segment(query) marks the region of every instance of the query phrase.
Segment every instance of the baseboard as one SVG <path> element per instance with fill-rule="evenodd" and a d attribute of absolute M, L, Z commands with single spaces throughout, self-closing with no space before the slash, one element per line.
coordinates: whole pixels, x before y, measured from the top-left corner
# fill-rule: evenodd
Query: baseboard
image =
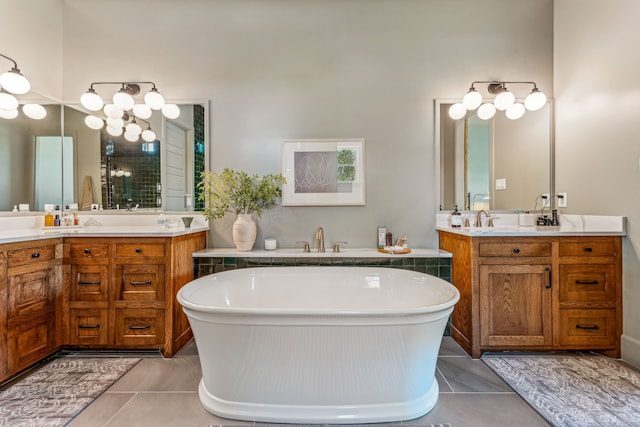
<path fill-rule="evenodd" d="M 626 362 L 640 369 L 640 340 L 635 338 L 628 335 L 623 334 L 621 338 L 621 347 L 622 359 Z"/>

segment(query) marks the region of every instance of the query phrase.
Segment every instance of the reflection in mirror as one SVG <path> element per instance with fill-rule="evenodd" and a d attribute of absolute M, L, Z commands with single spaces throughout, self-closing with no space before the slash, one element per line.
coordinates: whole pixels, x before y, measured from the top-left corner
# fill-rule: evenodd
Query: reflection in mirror
<path fill-rule="evenodd" d="M 550 100 L 541 110 L 527 112 L 518 120 L 511 120 L 499 113 L 489 120 L 480 120 L 474 112 L 468 112 L 464 119 L 455 121 L 448 116 L 448 109 L 453 103 L 437 102 L 436 134 L 439 139 L 440 159 L 440 209 L 449 211 L 455 208 L 470 210 L 488 209 L 495 210 L 515 210 L 528 211 L 542 208 L 542 202 L 539 198 L 543 193 L 552 194 L 553 106 Z"/>
<path fill-rule="evenodd" d="M 63 205 L 63 183 L 69 186 L 73 179 L 68 174 L 65 181 L 63 176 L 64 168 L 63 146 L 61 126 L 61 109 L 60 105 L 45 102 L 40 103 L 45 107 L 46 116 L 39 120 L 30 119 L 21 114 L 13 119 L 0 119 L 0 211 L 11 211 L 14 205 L 29 204 L 31 211 L 44 210 L 44 203 Z"/>
<path fill-rule="evenodd" d="M 65 135 L 73 136 L 77 141 L 75 153 L 75 196 L 81 210 L 89 210 L 94 203 L 106 209 L 155 209 L 160 208 L 173 211 L 202 210 L 202 202 L 198 201 L 197 183 L 206 167 L 206 103 L 180 104 L 180 116 L 175 119 L 167 119 L 158 111 L 154 111 L 152 117 L 146 120 L 157 135 L 156 141 L 148 142 L 141 139 L 136 142 L 129 142 L 122 136 L 111 136 L 105 129 L 97 130 L 88 128 L 83 121 L 87 114 L 80 108 L 65 107 Z"/>

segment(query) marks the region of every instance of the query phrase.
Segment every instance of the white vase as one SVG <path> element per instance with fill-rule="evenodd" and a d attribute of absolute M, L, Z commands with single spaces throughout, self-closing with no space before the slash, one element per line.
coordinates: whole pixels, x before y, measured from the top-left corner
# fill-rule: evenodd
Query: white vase
<path fill-rule="evenodd" d="M 238 251 L 251 251 L 254 245 L 256 238 L 257 228 L 251 214 L 238 214 L 236 220 L 233 225 L 232 234 L 234 243 Z"/>

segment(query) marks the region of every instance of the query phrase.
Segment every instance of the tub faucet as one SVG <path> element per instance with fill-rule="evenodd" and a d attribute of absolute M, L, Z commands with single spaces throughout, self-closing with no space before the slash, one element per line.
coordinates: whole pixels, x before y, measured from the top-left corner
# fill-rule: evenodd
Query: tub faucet
<path fill-rule="evenodd" d="M 484 210 L 479 210 L 476 215 L 475 223 L 474 226 L 477 227 L 482 227 L 482 222 L 481 217 L 483 212 L 484 213 L 487 219 L 486 227 L 493 227 L 493 219 L 490 215 L 488 211 Z"/>
<path fill-rule="evenodd" d="M 319 227 L 317 230 L 315 238 L 316 239 L 318 243 L 317 250 L 318 253 L 324 253 L 325 251 L 324 237 L 323 228 Z"/>

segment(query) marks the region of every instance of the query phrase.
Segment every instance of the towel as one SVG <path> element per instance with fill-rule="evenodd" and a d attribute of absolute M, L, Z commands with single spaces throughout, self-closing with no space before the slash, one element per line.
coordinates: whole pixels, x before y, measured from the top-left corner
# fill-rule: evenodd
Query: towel
<path fill-rule="evenodd" d="M 84 176 L 83 184 L 83 188 L 82 195 L 80 202 L 80 210 L 91 210 L 91 206 L 93 202 L 93 196 L 92 183 L 91 176 Z"/>

